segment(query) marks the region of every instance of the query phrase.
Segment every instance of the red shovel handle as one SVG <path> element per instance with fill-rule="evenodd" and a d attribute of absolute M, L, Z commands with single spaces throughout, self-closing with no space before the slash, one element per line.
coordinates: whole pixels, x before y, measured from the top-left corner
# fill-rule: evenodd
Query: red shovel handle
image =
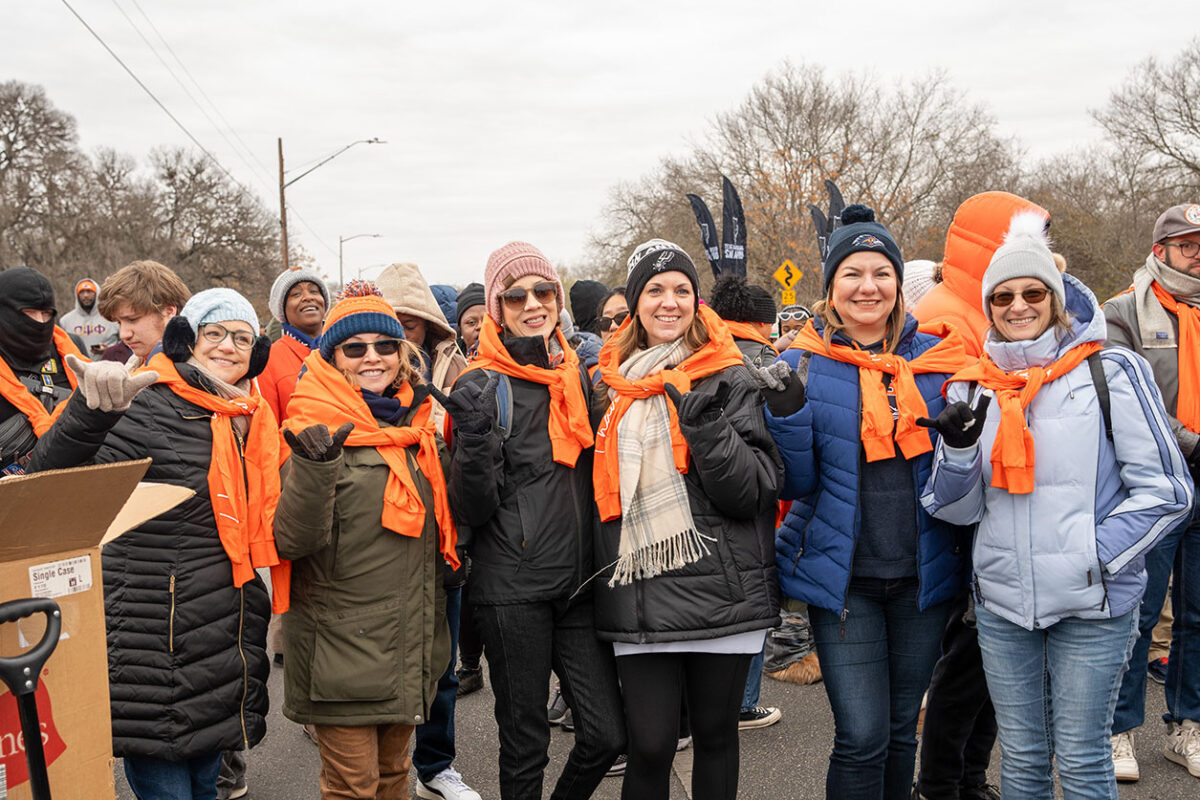
<path fill-rule="evenodd" d="M 0 659 L 0 679 L 16 697 L 33 694 L 36 689 L 41 669 L 56 647 L 61 633 L 61 612 L 58 605 L 54 600 L 46 598 L 28 598 L 0 604 L 0 624 L 12 622 L 41 613 L 46 614 L 47 622 L 45 633 L 37 645 L 22 655 Z"/>

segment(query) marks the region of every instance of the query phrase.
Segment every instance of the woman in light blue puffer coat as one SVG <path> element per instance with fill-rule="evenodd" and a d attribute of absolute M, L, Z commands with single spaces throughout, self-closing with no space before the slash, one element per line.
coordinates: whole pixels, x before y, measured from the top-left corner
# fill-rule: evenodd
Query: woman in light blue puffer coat
<path fill-rule="evenodd" d="M 1052 756 L 1057 763 L 1065 798 L 1117 798 L 1109 738 L 1115 700 L 1137 630 L 1138 605 L 1146 584 L 1143 555 L 1190 510 L 1194 489 L 1147 362 L 1124 348 L 1099 349 L 1106 337 L 1104 317 L 1093 294 L 1075 278 L 1058 274 L 1040 219 L 1017 217 L 983 279 L 984 306 L 992 322 L 980 365 L 958 374 L 947 386 L 948 407 L 931 424 L 943 434 L 922 502 L 933 516 L 958 524 L 976 524 L 973 585 L 984 666 L 999 725 L 1003 797 L 1035 800 L 1053 798 Z"/>

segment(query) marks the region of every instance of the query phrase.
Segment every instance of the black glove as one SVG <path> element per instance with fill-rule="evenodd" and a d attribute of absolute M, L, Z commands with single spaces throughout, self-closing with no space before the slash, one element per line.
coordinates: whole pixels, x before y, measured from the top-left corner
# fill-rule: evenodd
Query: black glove
<path fill-rule="evenodd" d="M 290 430 L 284 430 L 284 437 L 293 453 L 316 462 L 327 462 L 334 461 L 340 455 L 345 441 L 354 426 L 354 422 L 346 422 L 331 436 L 327 427 L 322 424 L 312 425 L 295 434 Z"/>
<path fill-rule="evenodd" d="M 978 441 L 982 431 L 988 407 L 991 401 L 990 395 L 984 395 L 974 411 L 964 402 L 956 402 L 949 405 L 939 414 L 935 421 L 925 417 L 916 419 L 916 425 L 934 429 L 939 433 L 947 446 L 959 449 L 969 448 Z"/>
<path fill-rule="evenodd" d="M 496 392 L 500 377 L 498 373 L 491 372 L 481 389 L 476 383 L 464 383 L 463 387 L 447 396 L 431 385 L 429 389 L 431 395 L 443 406 L 450 417 L 455 430 L 465 434 L 483 435 L 490 431 L 496 419 Z"/>
<path fill-rule="evenodd" d="M 719 380 L 717 389 L 713 394 L 690 391 L 682 395 L 675 386 L 669 383 L 665 384 L 664 390 L 676 407 L 677 414 L 681 426 L 696 427 L 717 420 L 722 414 L 731 390 L 727 382 Z"/>
<path fill-rule="evenodd" d="M 789 417 L 802 409 L 806 402 L 806 393 L 804 385 L 795 372 L 789 369 L 782 379 L 784 386 L 782 390 L 774 390 L 764 386 L 760 390 L 766 402 L 768 409 L 773 416 L 779 418 Z"/>

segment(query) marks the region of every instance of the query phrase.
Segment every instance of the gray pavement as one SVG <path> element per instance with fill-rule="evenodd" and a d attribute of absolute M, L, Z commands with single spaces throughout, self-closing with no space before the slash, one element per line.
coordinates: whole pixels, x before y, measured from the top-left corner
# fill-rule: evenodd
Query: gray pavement
<path fill-rule="evenodd" d="M 818 800 L 824 797 L 824 775 L 833 735 L 832 717 L 823 685 L 797 686 L 763 678 L 762 704 L 782 708 L 783 720 L 771 728 L 743 732 L 739 797 L 749 800 Z M 299 726 L 281 717 L 282 669 L 274 668 L 270 683 L 273 702 L 267 738 L 250 753 L 248 774 L 249 800 L 299 800 L 318 797 L 317 784 L 318 760 L 316 748 L 303 734 Z M 1161 755 L 1163 695 L 1160 685 L 1151 683 L 1147 705 L 1148 722 L 1135 735 L 1142 776 L 1138 783 L 1120 786 L 1120 800 L 1196 800 L 1200 795 L 1200 781 Z M 498 800 L 497 757 L 498 745 L 489 686 L 459 701 L 456 717 L 458 755 L 456 767 L 485 800 Z M 543 795 L 547 798 L 572 742 L 572 735 L 556 728 L 552 737 L 548 777 Z M 690 797 L 691 749 L 677 755 L 670 799 L 685 800 Z M 608 778 L 594 795 L 597 800 L 619 800 L 621 779 Z M 118 796 L 123 800 L 133 800 L 117 762 Z M 992 781 L 999 783 L 999 750 L 993 754 Z"/>

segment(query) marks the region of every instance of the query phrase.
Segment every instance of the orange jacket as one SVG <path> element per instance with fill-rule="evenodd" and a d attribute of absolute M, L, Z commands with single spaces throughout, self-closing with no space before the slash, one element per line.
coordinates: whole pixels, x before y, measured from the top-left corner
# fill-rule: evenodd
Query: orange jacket
<path fill-rule="evenodd" d="M 306 345 L 285 334 L 272 345 L 267 366 L 257 379 L 261 395 L 268 403 L 280 424 L 286 417 L 286 408 L 293 392 L 301 369 L 302 362 L 311 352 Z"/>
<path fill-rule="evenodd" d="M 951 324 L 962 333 L 968 355 L 975 357 L 981 356 L 984 337 L 990 323 L 983 309 L 982 278 L 995 251 L 1002 243 L 1013 216 L 1017 213 L 1030 210 L 1049 216 L 1045 210 L 1030 201 L 1006 192 L 992 191 L 974 195 L 959 206 L 947 234 L 943 260 L 942 282 L 934 287 L 919 301 L 912 313 L 921 324 L 944 322 Z"/>

